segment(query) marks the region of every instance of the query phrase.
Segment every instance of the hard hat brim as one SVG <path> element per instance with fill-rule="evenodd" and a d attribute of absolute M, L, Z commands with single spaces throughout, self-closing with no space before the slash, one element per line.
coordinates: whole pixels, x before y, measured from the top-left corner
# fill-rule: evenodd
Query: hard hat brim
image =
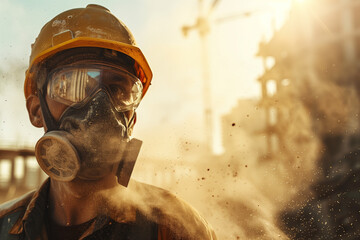
<path fill-rule="evenodd" d="M 77 37 L 59 44 L 44 51 L 33 59 L 29 66 L 28 70 L 26 71 L 26 75 L 24 85 L 24 91 L 26 100 L 36 89 L 36 81 L 33 80 L 35 73 L 33 67 L 44 61 L 51 56 L 59 52 L 69 49 L 79 47 L 93 47 L 104 48 L 114 50 L 122 53 L 127 55 L 135 60 L 136 64 L 140 67 L 143 72 L 144 78 L 139 80 L 141 80 L 143 84 L 143 92 L 142 96 L 144 96 L 150 84 L 153 75 L 149 65 L 140 49 L 138 47 L 128 44 L 116 41 L 86 37 Z"/>

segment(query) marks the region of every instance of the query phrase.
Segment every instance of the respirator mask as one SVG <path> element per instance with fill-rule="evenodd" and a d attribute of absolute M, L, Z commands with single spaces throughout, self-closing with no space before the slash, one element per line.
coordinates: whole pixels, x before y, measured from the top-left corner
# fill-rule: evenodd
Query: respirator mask
<path fill-rule="evenodd" d="M 76 177 L 86 180 L 95 180 L 100 179 L 109 174 L 115 174 L 118 178 L 118 182 L 122 185 L 127 186 L 141 146 L 142 141 L 135 139 L 130 139 L 130 132 L 134 123 L 134 111 L 140 103 L 142 92 L 142 83 L 137 77 L 122 68 L 106 63 L 85 62 L 81 64 L 73 64 L 56 68 L 48 74 L 45 86 L 38 94 L 43 115 L 48 130 L 38 141 L 35 148 L 35 155 L 40 166 L 51 178 L 61 181 L 71 181 Z M 48 98 L 68 106 L 56 122 L 51 115 L 45 100 L 45 90 Z"/>

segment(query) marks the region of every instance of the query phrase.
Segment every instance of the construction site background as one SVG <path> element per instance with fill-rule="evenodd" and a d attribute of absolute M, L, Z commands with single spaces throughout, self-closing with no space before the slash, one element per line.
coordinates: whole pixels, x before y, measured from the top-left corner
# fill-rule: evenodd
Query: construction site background
<path fill-rule="evenodd" d="M 257 79 L 248 79 L 248 81 L 258 81 L 261 92 L 261 99 L 239 99 L 230 111 L 221 117 L 222 140 L 224 151 L 220 154 L 213 154 L 208 148 L 206 141 L 200 137 L 202 131 L 194 127 L 193 134 L 184 134 L 184 128 L 193 125 L 190 119 L 186 126 L 180 123 L 158 130 L 144 138 L 157 137 L 149 144 L 144 146 L 134 170 L 135 179 L 166 188 L 188 201 L 210 222 L 220 239 L 357 239 L 360 234 L 360 184 L 359 112 L 360 88 L 359 82 L 360 44 L 360 3 L 355 0 L 292 1 L 291 11 L 284 24 L 278 29 L 274 29 L 272 37 L 259 43 L 257 57 L 263 60 L 264 73 Z M 46 176 L 40 171 L 33 156 L 33 149 L 25 143 L 20 143 L 15 147 L 3 146 L 0 152 L 0 203 L 37 187 Z M 14 85 L 21 86 L 20 80 Z"/>

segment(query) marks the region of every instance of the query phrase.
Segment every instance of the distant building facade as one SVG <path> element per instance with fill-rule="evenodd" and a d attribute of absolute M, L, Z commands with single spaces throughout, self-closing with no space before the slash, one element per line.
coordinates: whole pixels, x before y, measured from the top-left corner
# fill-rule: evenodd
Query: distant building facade
<path fill-rule="evenodd" d="M 302 147 L 304 152 L 308 149 L 307 144 L 315 138 L 319 140 L 319 152 L 317 161 L 320 172 L 320 179 L 310 188 L 316 198 L 310 200 L 304 205 L 297 208 L 287 210 L 280 215 L 284 231 L 293 239 L 357 239 L 360 233 L 360 183 L 360 110 L 360 2 L 356 0 L 317 0 L 315 1 L 294 1 L 289 17 L 280 30 L 276 31 L 270 41 L 260 43 L 258 54 L 263 59 L 265 71 L 263 75 L 258 79 L 262 90 L 262 99 L 260 105 L 266 112 L 266 124 L 267 148 L 270 155 L 275 155 L 280 152 L 286 155 L 290 162 L 293 157 L 293 148 Z M 274 64 L 270 67 L 267 59 L 272 59 Z M 270 92 L 271 86 L 275 91 Z"/>

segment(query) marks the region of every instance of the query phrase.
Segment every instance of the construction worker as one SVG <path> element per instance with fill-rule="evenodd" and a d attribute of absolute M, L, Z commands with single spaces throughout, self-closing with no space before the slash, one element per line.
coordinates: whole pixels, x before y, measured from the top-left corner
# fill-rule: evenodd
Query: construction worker
<path fill-rule="evenodd" d="M 28 113 L 31 122 L 35 127 L 44 128 L 45 134 L 40 138 L 35 147 L 35 154 L 40 167 L 50 176 L 39 189 L 0 206 L 0 239 L 176 239 L 216 239 L 214 232 L 193 208 L 167 191 L 153 186 L 129 180 L 142 142 L 130 136 L 137 118 L 135 111 L 148 89 L 152 78 L 151 69 L 128 28 L 104 7 L 92 4 L 84 8 L 72 9 L 59 14 L 45 25 L 32 46 L 29 67 L 26 73 L 24 88 Z"/>

